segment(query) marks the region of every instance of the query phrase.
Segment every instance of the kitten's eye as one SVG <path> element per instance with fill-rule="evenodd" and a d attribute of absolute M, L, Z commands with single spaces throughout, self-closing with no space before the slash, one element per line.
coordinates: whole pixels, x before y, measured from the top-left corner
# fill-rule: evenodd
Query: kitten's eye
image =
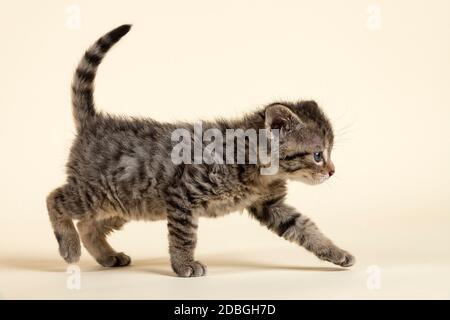
<path fill-rule="evenodd" d="M 318 163 L 319 163 L 323 160 L 322 153 L 323 152 L 314 152 L 313 155 L 314 161 Z"/>

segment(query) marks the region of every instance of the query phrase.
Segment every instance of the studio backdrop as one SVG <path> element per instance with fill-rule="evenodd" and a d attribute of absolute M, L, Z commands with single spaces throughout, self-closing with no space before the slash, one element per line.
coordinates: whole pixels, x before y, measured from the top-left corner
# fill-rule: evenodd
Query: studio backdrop
<path fill-rule="evenodd" d="M 450 196 L 450 149 L 448 141 L 450 134 L 450 2 L 445 0 L 425 1 L 233 1 L 41 1 L 3 1 L 1 5 L 0 95 L 1 195 L 0 232 L 0 298 L 105 298 L 196 299 L 220 298 L 251 299 L 354 298 L 449 298 L 450 270 Z M 85 50 L 99 37 L 114 28 L 126 23 L 133 24 L 132 30 L 112 49 L 99 67 L 95 83 L 96 108 L 101 112 L 124 116 L 147 117 L 163 122 L 211 120 L 217 118 L 236 118 L 276 101 L 316 100 L 331 121 L 336 135 L 332 155 L 336 173 L 326 183 L 312 186 L 289 181 L 287 202 L 312 219 L 336 244 L 354 254 L 356 261 L 354 267 L 344 268 L 320 260 L 304 249 L 280 238 L 262 226 L 245 211 L 216 219 L 200 218 L 196 256 L 209 267 L 207 277 L 185 279 L 177 278 L 170 267 L 166 222 L 132 222 L 110 237 L 111 246 L 130 255 L 133 263 L 127 268 L 110 269 L 99 266 L 83 247 L 80 262 L 69 265 L 60 257 L 48 216 L 45 199 L 52 190 L 66 182 L 65 166 L 76 131 L 71 111 L 71 83 L 74 71 Z"/>

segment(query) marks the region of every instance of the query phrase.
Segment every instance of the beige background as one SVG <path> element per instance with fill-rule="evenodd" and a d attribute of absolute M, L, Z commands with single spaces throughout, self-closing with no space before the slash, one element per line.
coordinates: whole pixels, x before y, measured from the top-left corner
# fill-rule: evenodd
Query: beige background
<path fill-rule="evenodd" d="M 436 1 L 128 1 L 2 1 L 0 19 L 2 34 L 0 57 L 0 142 L 1 146 L 0 298 L 289 298 L 450 298 L 450 169 L 449 127 L 450 111 L 450 1 Z M 289 202 L 311 217 L 335 242 L 356 255 L 358 262 L 352 269 L 343 271 L 280 239 L 244 215 L 235 214 L 216 220 L 201 220 L 197 257 L 209 266 L 209 276 L 201 279 L 177 279 L 168 265 L 167 232 L 164 223 L 131 223 L 112 237 L 113 246 L 133 256 L 134 266 L 118 270 L 100 268 L 85 251 L 81 260 L 81 290 L 66 289 L 66 265 L 58 255 L 44 204 L 47 193 L 64 182 L 64 165 L 74 133 L 70 107 L 70 80 L 75 67 L 84 50 L 102 34 L 123 23 L 134 23 L 133 30 L 109 54 L 99 70 L 96 89 L 96 102 L 101 110 L 118 114 L 149 116 L 159 120 L 208 119 L 218 116 L 236 116 L 277 99 L 317 99 L 335 124 L 338 142 L 333 154 L 338 174 L 323 186 L 311 187 L 291 182 Z M 68 6 L 72 4 L 81 8 L 81 27 L 74 30 Z M 380 273 L 378 291 L 369 285 L 376 275 L 367 268 L 376 265 Z"/>

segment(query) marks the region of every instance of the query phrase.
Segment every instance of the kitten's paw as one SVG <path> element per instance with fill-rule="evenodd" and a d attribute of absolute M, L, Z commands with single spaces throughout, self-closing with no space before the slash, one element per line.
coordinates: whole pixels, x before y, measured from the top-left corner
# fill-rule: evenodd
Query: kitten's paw
<path fill-rule="evenodd" d="M 117 254 L 109 256 L 104 257 L 97 259 L 97 262 L 101 265 L 105 267 L 122 267 L 130 265 L 131 261 L 131 258 L 127 255 L 123 253 L 117 253 Z"/>
<path fill-rule="evenodd" d="M 346 251 L 338 248 L 336 247 L 331 247 L 325 249 L 318 253 L 317 254 L 318 257 L 323 260 L 328 261 L 340 266 L 344 267 L 348 267 L 352 266 L 355 262 L 355 259 L 353 255 Z"/>
<path fill-rule="evenodd" d="M 354 265 L 355 261 L 355 257 L 351 254 L 345 251 L 344 252 L 344 259 L 339 265 L 343 267 L 349 267 L 353 265 Z"/>
<path fill-rule="evenodd" d="M 172 265 L 173 269 L 178 276 L 181 277 L 194 277 L 205 276 L 207 272 L 207 268 L 205 265 L 198 261 L 191 261 L 193 262 L 183 263 Z"/>
<path fill-rule="evenodd" d="M 79 261 L 81 254 L 81 246 L 79 236 L 77 232 L 63 233 L 56 232 L 54 233 L 59 245 L 59 252 L 61 256 L 66 262 L 70 263 L 75 263 Z"/>

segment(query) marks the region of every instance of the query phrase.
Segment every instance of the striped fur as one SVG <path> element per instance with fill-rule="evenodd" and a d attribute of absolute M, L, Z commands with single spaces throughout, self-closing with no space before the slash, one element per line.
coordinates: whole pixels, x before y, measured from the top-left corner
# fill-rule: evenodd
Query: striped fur
<path fill-rule="evenodd" d="M 111 31 L 99 39 L 86 51 L 79 64 L 75 72 L 72 87 L 72 96 L 73 114 L 76 126 L 78 130 L 81 130 L 88 121 L 93 121 L 96 115 L 94 104 L 93 92 L 94 88 L 94 81 L 98 66 L 101 62 L 106 54 L 116 42 L 118 42 L 125 34 L 129 32 L 131 25 L 123 25 Z"/>
<path fill-rule="evenodd" d="M 106 52 L 130 29 L 130 25 L 124 25 L 110 32 L 96 42 L 85 54 L 76 71 L 73 86 L 73 114 L 78 131 L 73 143 L 67 164 L 67 180 L 65 184 L 51 192 L 47 198 L 47 206 L 50 219 L 59 247 L 60 255 L 69 263 L 77 262 L 81 254 L 81 242 L 98 263 L 107 267 L 127 266 L 132 260 L 124 253 L 115 251 L 107 242 L 107 235 L 132 220 L 157 220 L 166 219 L 169 235 L 169 251 L 173 270 L 180 276 L 187 277 L 206 275 L 206 266 L 195 259 L 194 253 L 197 241 L 197 231 L 200 217 L 217 217 L 236 211 L 247 210 L 254 218 L 281 237 L 305 247 L 320 258 L 342 266 L 350 266 L 354 260 L 350 254 L 340 249 L 327 239 L 309 219 L 284 203 L 287 192 L 286 180 L 291 179 L 317 184 L 330 176 L 329 171 L 334 170 L 330 158 L 333 141 L 333 133 L 331 125 L 315 101 L 280 102 L 261 108 L 237 120 L 222 120 L 203 122 L 203 129 L 215 128 L 225 134 L 227 129 L 280 129 L 280 170 L 275 176 L 261 176 L 259 164 L 174 164 L 170 157 L 173 146 L 170 138 L 173 130 L 183 128 L 193 134 L 194 126 L 188 123 L 161 123 L 151 119 L 140 119 L 117 117 L 95 112 L 93 97 L 93 83 L 97 69 Z M 325 162 L 319 165 L 315 163 L 311 154 L 318 150 L 323 151 Z M 78 233 L 72 220 L 78 220 Z"/>

